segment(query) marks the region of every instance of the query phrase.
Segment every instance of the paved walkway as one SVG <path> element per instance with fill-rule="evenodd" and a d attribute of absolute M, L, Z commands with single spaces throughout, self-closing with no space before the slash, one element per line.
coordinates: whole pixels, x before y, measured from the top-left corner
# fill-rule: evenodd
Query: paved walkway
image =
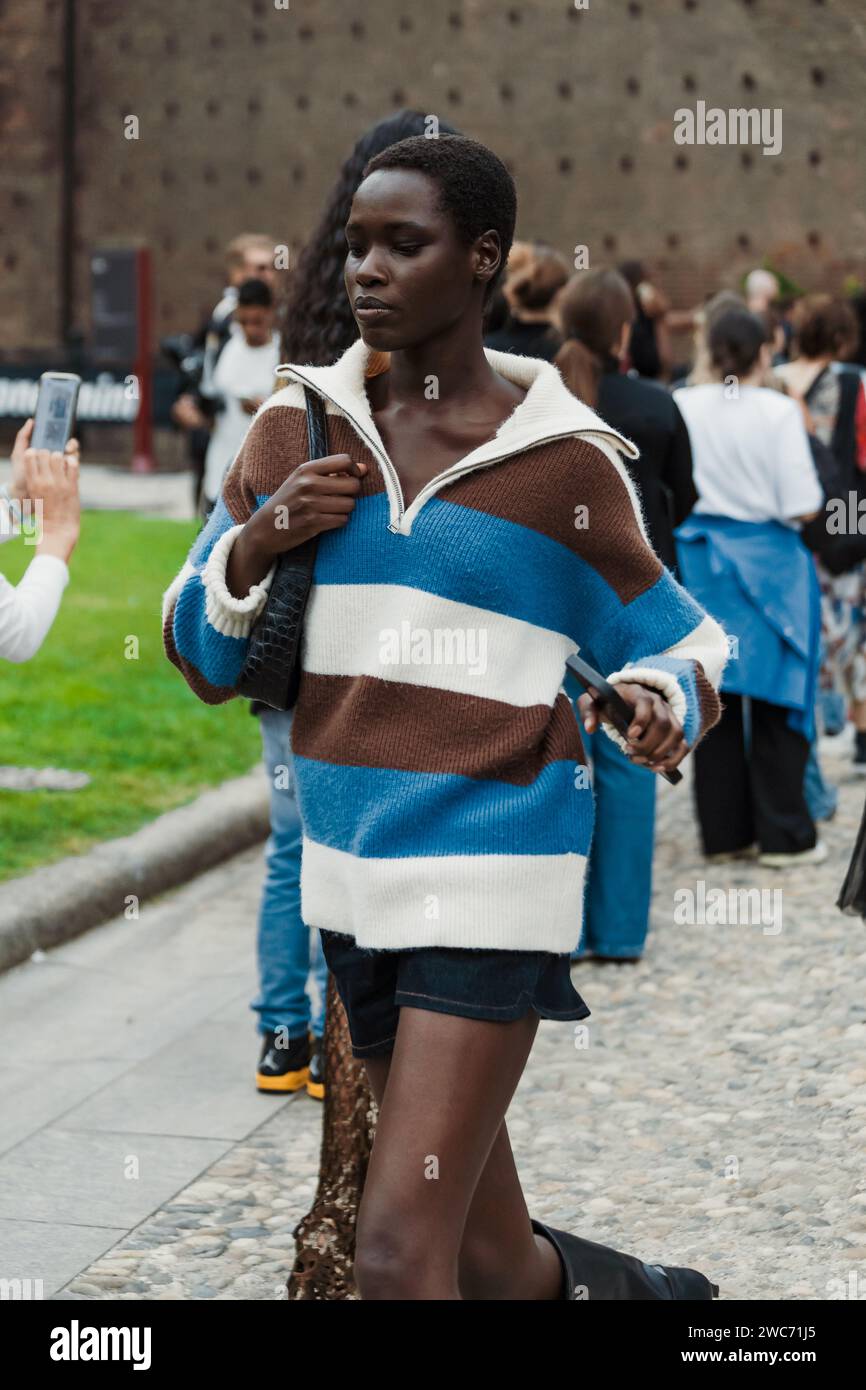
<path fill-rule="evenodd" d="M 114 467 L 85 463 L 82 467 L 80 477 L 80 493 L 83 510 L 128 510 L 175 520 L 190 520 L 194 515 L 191 473 L 185 472 L 132 473 L 128 468 Z M 10 483 L 11 465 L 8 458 L 0 458 L 0 483 Z"/>
<path fill-rule="evenodd" d="M 725 1299 L 866 1297 L 866 1182 L 862 1168 L 866 1118 L 866 925 L 833 907 L 855 835 L 866 786 L 852 777 L 837 745 L 825 766 L 843 784 L 840 812 L 824 832 L 832 853 L 826 865 L 778 876 L 750 865 L 709 869 L 699 856 L 688 789 L 663 785 L 652 932 L 645 960 L 637 965 L 576 967 L 575 982 L 592 1007 L 587 1047 L 575 1047 L 574 1025 L 544 1022 L 508 1118 L 532 1214 L 653 1260 L 695 1264 L 719 1282 Z M 292 1253 L 292 1228 L 310 1203 L 317 1171 L 322 1108 L 303 1094 L 285 1101 L 258 1095 L 253 1088 L 253 925 L 261 873 L 260 853 L 247 853 L 143 911 L 137 923 L 116 921 L 0 978 L 0 1114 L 0 1276 L 43 1279 L 46 1298 L 281 1298 Z M 700 880 L 708 890 L 736 886 L 782 889 L 764 924 L 699 925 L 674 921 Z"/>

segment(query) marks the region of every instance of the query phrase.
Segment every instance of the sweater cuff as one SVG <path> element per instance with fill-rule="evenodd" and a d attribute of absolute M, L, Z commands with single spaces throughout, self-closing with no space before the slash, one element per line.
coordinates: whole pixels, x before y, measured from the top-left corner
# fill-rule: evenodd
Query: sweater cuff
<path fill-rule="evenodd" d="M 61 557 L 48 554 L 34 556 L 25 573 L 28 576 L 40 573 L 47 575 L 54 575 L 62 593 L 69 583 L 70 573 L 67 564 Z"/>
<path fill-rule="evenodd" d="M 688 709 L 686 695 L 676 678 L 672 673 L 650 667 L 640 667 L 636 666 L 623 669 L 613 673 L 606 678 L 611 685 L 622 683 L 637 683 L 657 691 L 666 699 L 679 722 L 684 728 Z M 611 739 L 626 753 L 630 752 L 628 741 L 611 725 L 603 722 L 602 727 Z"/>
<path fill-rule="evenodd" d="M 238 598 L 231 594 L 226 583 L 226 570 L 231 548 L 244 526 L 239 524 L 224 532 L 215 545 L 202 571 L 202 581 L 205 591 L 207 620 L 214 629 L 223 635 L 244 640 L 248 638 L 255 622 L 265 605 L 272 580 L 276 570 L 276 560 L 262 581 L 252 586 L 246 596 Z"/>

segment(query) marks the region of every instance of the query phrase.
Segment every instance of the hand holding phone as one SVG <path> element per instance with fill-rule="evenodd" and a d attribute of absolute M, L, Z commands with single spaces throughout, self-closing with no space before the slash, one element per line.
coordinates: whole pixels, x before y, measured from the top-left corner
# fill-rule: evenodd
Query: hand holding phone
<path fill-rule="evenodd" d="M 575 654 L 567 658 L 566 665 L 593 700 L 603 715 L 624 738 L 628 738 L 628 731 L 634 720 L 635 708 L 598 671 L 580 657 Z M 661 775 L 674 786 L 682 781 L 682 775 L 676 767 L 670 770 L 659 770 Z"/>
<path fill-rule="evenodd" d="M 74 373 L 46 372 L 41 377 L 32 433 L 29 443 L 29 448 L 63 453 L 72 433 L 81 378 Z"/>
<path fill-rule="evenodd" d="M 65 454 L 58 451 L 27 449 L 24 458 L 27 494 L 39 507 L 39 538 L 36 544 L 36 555 L 53 555 L 68 563 L 79 538 L 80 526 L 79 460 L 77 448 L 73 451 L 69 448 Z"/>

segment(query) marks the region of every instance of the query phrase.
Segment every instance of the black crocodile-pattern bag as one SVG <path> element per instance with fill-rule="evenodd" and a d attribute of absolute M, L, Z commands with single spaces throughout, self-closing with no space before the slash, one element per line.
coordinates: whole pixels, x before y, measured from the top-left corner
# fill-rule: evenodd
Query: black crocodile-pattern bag
<path fill-rule="evenodd" d="M 300 641 L 319 537 L 315 536 L 279 557 L 266 604 L 252 630 L 247 656 L 235 686 L 238 693 L 279 710 L 290 710 L 297 701 L 300 676 Z M 308 438 L 308 456 L 310 460 L 324 457 L 329 453 L 325 405 L 318 396 L 305 388 Z"/>

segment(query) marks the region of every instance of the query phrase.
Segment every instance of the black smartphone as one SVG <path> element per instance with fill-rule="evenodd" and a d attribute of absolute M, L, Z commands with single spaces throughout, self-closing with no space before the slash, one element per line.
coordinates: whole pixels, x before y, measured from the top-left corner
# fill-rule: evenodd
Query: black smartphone
<path fill-rule="evenodd" d="M 575 653 L 566 659 L 566 665 L 584 688 L 600 706 L 604 706 L 610 721 L 620 734 L 625 738 L 635 710 L 606 679 L 594 668 Z M 682 781 L 682 775 L 678 768 L 670 772 L 664 771 L 659 774 L 674 785 Z"/>
<path fill-rule="evenodd" d="M 73 432 L 79 389 L 82 380 L 76 373 L 46 372 L 41 375 L 30 445 L 31 448 L 63 452 Z"/>

